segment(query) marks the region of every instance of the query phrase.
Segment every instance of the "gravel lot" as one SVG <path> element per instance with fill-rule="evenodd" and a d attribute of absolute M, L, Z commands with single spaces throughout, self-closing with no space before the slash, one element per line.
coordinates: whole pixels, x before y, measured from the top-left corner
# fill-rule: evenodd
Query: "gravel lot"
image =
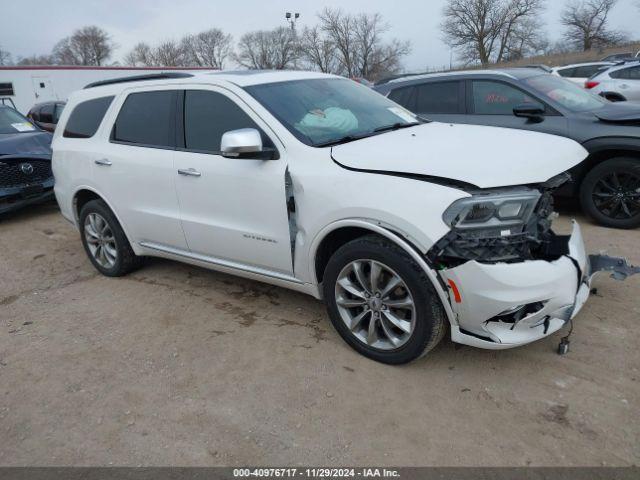
<path fill-rule="evenodd" d="M 108 279 L 97 274 L 85 256 L 76 232 L 51 204 L 0 219 L 0 465 L 371 465 L 628 465 L 640 463 L 640 276 L 622 283 L 601 275 L 594 283 L 598 290 L 577 319 L 569 356 L 561 357 L 554 353 L 560 334 L 523 348 L 499 352 L 456 347 L 447 339 L 425 359 L 403 367 L 385 366 L 363 358 L 348 348 L 332 329 L 321 303 L 302 294 L 168 261 L 150 260 L 146 267 L 123 279 Z M 581 218 L 589 250 L 625 255 L 635 264 L 640 263 L 640 232 L 602 229 Z M 560 230 L 569 231 L 568 215 L 558 220 Z"/>

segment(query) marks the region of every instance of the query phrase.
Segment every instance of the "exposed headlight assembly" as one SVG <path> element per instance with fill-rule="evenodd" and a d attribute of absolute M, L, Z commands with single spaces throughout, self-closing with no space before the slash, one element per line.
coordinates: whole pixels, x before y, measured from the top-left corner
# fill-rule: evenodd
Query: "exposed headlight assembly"
<path fill-rule="evenodd" d="M 443 214 L 443 221 L 452 228 L 464 229 L 500 227 L 508 227 L 526 224 L 534 210 L 542 194 L 536 190 L 521 190 L 512 192 L 481 194 L 459 200 L 453 203 Z"/>

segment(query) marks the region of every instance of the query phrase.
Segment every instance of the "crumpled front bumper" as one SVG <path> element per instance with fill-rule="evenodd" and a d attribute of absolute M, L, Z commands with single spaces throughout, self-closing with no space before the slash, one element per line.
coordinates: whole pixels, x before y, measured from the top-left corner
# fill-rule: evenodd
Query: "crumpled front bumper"
<path fill-rule="evenodd" d="M 34 204 L 46 201 L 54 198 L 54 179 L 52 177 L 44 181 L 32 184 L 13 187 L 0 188 L 0 214 L 16 210 Z"/>
<path fill-rule="evenodd" d="M 577 315 L 589 297 L 592 274 L 579 225 L 574 220 L 572 233 L 568 241 L 569 253 L 554 261 L 534 260 L 517 263 L 482 264 L 472 260 L 457 267 L 440 271 L 441 276 L 450 289 L 450 302 L 458 325 L 452 325 L 452 338 L 454 342 L 490 349 L 506 349 L 526 344 L 548 336 L 561 329 L 566 322 Z M 523 313 L 514 321 L 508 314 L 524 306 Z"/>

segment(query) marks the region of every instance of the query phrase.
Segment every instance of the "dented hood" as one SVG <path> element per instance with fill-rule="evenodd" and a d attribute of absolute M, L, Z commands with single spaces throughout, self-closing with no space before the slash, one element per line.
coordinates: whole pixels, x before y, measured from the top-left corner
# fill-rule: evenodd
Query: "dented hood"
<path fill-rule="evenodd" d="M 390 132 L 333 147 L 332 154 L 334 161 L 346 168 L 358 170 L 422 175 L 460 181 L 483 188 L 542 183 L 554 176 L 571 168 L 586 158 L 588 152 L 575 141 L 563 137 L 513 129 L 431 122 L 413 127 Z"/>

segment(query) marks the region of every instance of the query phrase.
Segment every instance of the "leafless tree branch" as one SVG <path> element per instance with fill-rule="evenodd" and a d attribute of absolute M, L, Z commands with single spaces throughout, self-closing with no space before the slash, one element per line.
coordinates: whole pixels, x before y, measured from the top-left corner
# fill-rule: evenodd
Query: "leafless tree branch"
<path fill-rule="evenodd" d="M 606 46 L 619 44 L 626 40 L 626 35 L 619 31 L 608 28 L 608 17 L 611 10 L 616 4 L 618 0 L 574 0 L 567 5 L 562 13 L 561 22 L 566 28 L 565 38 L 568 42 L 585 51 Z"/>
<path fill-rule="evenodd" d="M 543 0 L 448 0 L 443 12 L 444 18 L 441 28 L 445 42 L 457 51 L 461 59 L 468 63 L 479 62 L 483 65 L 504 60 L 512 51 L 514 44 L 514 37 L 518 34 L 522 37 L 526 32 L 531 30 L 524 27 L 542 10 Z M 537 38 L 530 33 L 522 44 L 531 43 Z M 536 36 L 540 37 L 539 31 Z"/>
<path fill-rule="evenodd" d="M 107 32 L 96 26 L 88 26 L 76 30 L 72 35 L 61 40 L 56 44 L 53 50 L 53 56 L 56 64 L 69 65 L 83 65 L 102 66 L 111 56 L 115 46 Z"/>

